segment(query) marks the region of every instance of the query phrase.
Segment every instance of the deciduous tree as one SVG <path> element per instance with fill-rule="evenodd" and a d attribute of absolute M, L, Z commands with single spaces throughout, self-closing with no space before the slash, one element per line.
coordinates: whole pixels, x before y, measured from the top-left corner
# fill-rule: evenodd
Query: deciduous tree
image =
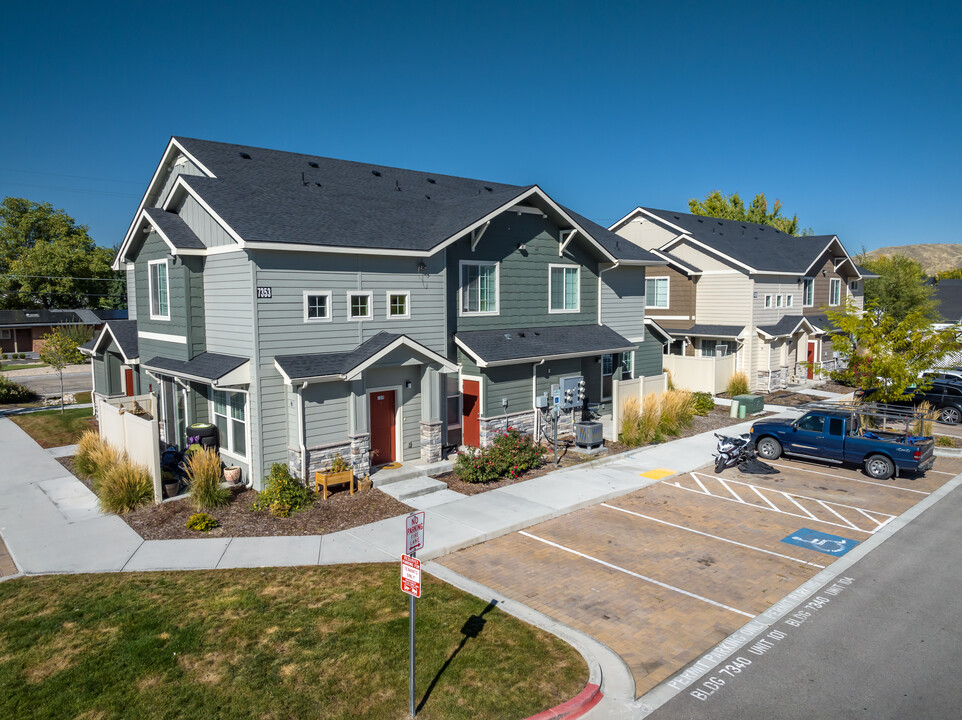
<path fill-rule="evenodd" d="M 895 254 L 890 256 L 868 257 L 863 254 L 856 257 L 856 262 L 880 277 L 876 279 L 868 279 L 865 283 L 865 302 L 874 304 L 885 314 L 897 321 L 902 321 L 912 313 L 919 313 L 931 323 L 938 319 L 937 302 L 933 297 L 934 287 L 928 282 L 921 263 L 903 255 Z"/>
<path fill-rule="evenodd" d="M 712 190 L 702 202 L 694 198 L 687 200 L 691 214 L 769 225 L 792 235 L 813 235 L 812 228 L 800 229 L 797 214 L 789 218 L 782 216 L 782 202 L 776 199 L 769 213 L 767 201 L 763 193 L 755 196 L 750 206 L 746 207 L 738 192 L 725 197 L 717 190 Z"/>
<path fill-rule="evenodd" d="M 32 308 L 115 307 L 117 299 L 108 297 L 117 290 L 116 282 L 106 282 L 121 276 L 110 268 L 115 252 L 97 245 L 89 235 L 87 226 L 78 224 L 62 210 L 55 209 L 48 203 L 37 203 L 21 198 L 6 197 L 0 205 L 0 309 Z"/>
<path fill-rule="evenodd" d="M 44 345 L 40 353 L 40 359 L 57 370 L 60 378 L 61 394 L 60 404 L 62 414 L 64 411 L 63 370 L 69 365 L 83 362 L 83 356 L 80 352 L 74 339 L 66 332 L 58 328 L 43 337 Z"/>
<path fill-rule="evenodd" d="M 876 303 L 867 303 L 865 311 L 861 311 L 849 298 L 843 310 L 828 310 L 828 318 L 840 332 L 832 337 L 833 347 L 851 368 L 858 365 L 860 372 L 851 379 L 864 389 L 878 388 L 874 398 L 881 402 L 903 399 L 911 396 L 910 387 L 921 385 L 920 376 L 923 371 L 937 365 L 941 360 L 961 347 L 958 336 L 962 329 L 958 325 L 939 332 L 933 329 L 929 317 L 920 311 L 910 312 L 901 320 L 885 312 Z"/>

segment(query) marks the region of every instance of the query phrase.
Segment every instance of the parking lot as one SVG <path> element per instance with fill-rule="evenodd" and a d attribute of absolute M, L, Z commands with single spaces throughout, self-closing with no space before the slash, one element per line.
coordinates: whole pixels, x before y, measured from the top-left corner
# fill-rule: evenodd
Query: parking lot
<path fill-rule="evenodd" d="M 717 475 L 711 467 L 677 476 L 669 467 L 643 473 L 653 483 L 641 490 L 438 559 L 440 563 L 589 634 L 608 645 L 627 662 L 636 680 L 636 695 L 643 695 L 753 618 L 962 471 L 962 458 L 939 458 L 927 475 L 876 482 L 857 469 L 781 458 L 774 462 L 778 475 L 744 475 L 733 469 Z"/>

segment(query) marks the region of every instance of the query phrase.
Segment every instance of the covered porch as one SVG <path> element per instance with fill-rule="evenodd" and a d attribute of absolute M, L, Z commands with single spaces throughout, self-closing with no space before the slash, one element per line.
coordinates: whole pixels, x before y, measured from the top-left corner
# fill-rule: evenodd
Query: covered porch
<path fill-rule="evenodd" d="M 364 478 L 375 467 L 415 461 L 432 463 L 441 459 L 443 438 L 442 425 L 442 404 L 446 396 L 443 374 L 457 372 L 457 367 L 441 355 L 404 335 L 382 332 L 348 352 L 276 356 L 275 365 L 288 388 L 288 465 L 292 475 L 309 484 L 313 482 L 314 472 L 328 468 L 335 456 L 342 456 L 357 478 Z"/>
<path fill-rule="evenodd" d="M 786 388 L 791 384 L 800 383 L 813 378 L 812 368 L 818 353 L 818 345 L 824 332 L 817 328 L 805 316 L 786 316 L 773 325 L 756 327 L 759 340 L 759 361 L 752 388 L 758 391 L 769 392 Z"/>
<path fill-rule="evenodd" d="M 741 326 L 697 324 L 688 328 L 680 329 L 665 328 L 672 336 L 673 340 L 666 348 L 663 364 L 664 369 L 670 372 L 674 386 L 696 392 L 706 392 L 715 395 L 725 391 L 733 374 L 745 366 L 745 342 L 746 328 Z"/>

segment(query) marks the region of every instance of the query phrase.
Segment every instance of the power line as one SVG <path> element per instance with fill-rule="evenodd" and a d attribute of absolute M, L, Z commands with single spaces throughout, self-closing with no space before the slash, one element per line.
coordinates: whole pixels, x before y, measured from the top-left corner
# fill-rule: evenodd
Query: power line
<path fill-rule="evenodd" d="M 73 277 L 75 276 L 53 276 L 31 275 L 9 274 L 0 274 L 0 277 L 15 278 L 49 279 L 82 280 L 86 280 L 112 282 L 121 281 L 126 282 L 126 277 L 122 275 L 118 275 L 117 277 L 107 278 Z"/>

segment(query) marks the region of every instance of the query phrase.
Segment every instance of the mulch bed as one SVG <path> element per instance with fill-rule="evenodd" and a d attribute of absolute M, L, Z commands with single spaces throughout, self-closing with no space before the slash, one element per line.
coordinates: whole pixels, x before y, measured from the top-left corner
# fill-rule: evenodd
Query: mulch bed
<path fill-rule="evenodd" d="M 350 495 L 346 489 L 330 493 L 328 500 L 317 499 L 312 507 L 285 518 L 274 517 L 265 511 L 251 511 L 251 506 L 257 496 L 257 491 L 245 488 L 235 490 L 229 504 L 223 507 L 205 511 L 219 521 L 219 527 L 207 532 L 190 531 L 186 527 L 186 521 L 195 511 L 187 499 L 147 506 L 122 517 L 142 538 L 149 540 L 182 539 L 209 537 L 248 537 L 314 535 L 327 534 L 394 517 L 410 512 L 411 508 L 383 493 L 372 489 Z M 61 458 L 60 462 L 90 488 L 90 481 L 74 471 L 72 458 Z"/>
<path fill-rule="evenodd" d="M 766 405 L 770 404 L 783 406 L 796 407 L 815 401 L 824 400 L 824 398 L 800 393 L 795 393 L 785 390 L 781 390 L 770 393 L 761 395 L 764 399 Z"/>
<path fill-rule="evenodd" d="M 819 386 L 815 389 L 843 394 L 852 393 L 857 388 L 832 381 L 829 381 Z"/>
<path fill-rule="evenodd" d="M 606 441 L 604 451 L 593 456 L 581 455 L 570 448 L 571 443 L 570 438 L 563 447 L 559 444 L 559 466 L 554 466 L 553 453 L 550 449 L 544 465 L 525 473 L 518 479 L 509 478 L 487 483 L 468 483 L 460 480 L 454 471 L 431 476 L 435 479 L 445 482 L 450 490 L 467 495 L 475 495 L 545 475 L 555 470 L 622 453 L 632 449 L 620 443 Z M 746 419 L 730 418 L 728 407 L 720 406 L 712 410 L 706 416 L 695 416 L 692 426 L 670 440 L 687 437 L 706 432 L 716 430 L 745 421 Z"/>

